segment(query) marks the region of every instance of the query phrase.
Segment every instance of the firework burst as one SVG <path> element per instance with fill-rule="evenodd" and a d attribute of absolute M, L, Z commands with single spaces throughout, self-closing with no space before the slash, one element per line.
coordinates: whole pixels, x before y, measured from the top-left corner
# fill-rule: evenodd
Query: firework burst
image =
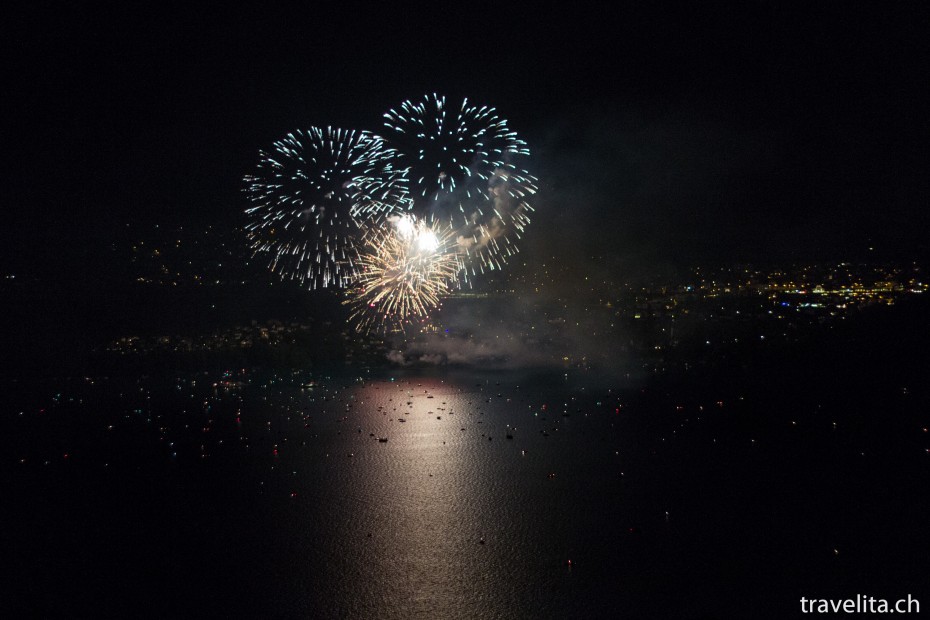
<path fill-rule="evenodd" d="M 363 237 L 363 249 L 360 255 L 357 281 L 345 303 L 352 305 L 351 319 L 366 333 L 376 328 L 385 331 L 401 331 L 405 325 L 426 319 L 430 313 L 439 306 L 461 268 L 461 256 L 453 231 L 449 228 L 426 222 L 409 215 L 389 218 L 388 225 L 367 230 Z"/>
<path fill-rule="evenodd" d="M 515 163 L 530 154 L 526 145 L 498 114 L 494 108 L 473 106 L 464 99 L 460 105 L 449 106 L 445 97 L 433 94 L 416 103 L 409 101 L 385 114 L 385 140 L 390 145 L 397 169 L 404 173 L 411 199 L 411 211 L 419 218 L 442 223 L 455 230 L 466 257 L 466 274 L 497 268 L 516 250 L 515 242 L 529 223 L 530 201 L 536 190 L 536 179 Z"/>
<path fill-rule="evenodd" d="M 463 262 L 463 279 L 491 270 L 501 269 L 509 257 L 519 251 L 516 244 L 529 224 L 529 217 L 532 207 L 528 202 L 536 192 L 536 179 L 510 165 L 496 169 L 488 188 L 488 200 L 484 206 L 486 210 L 477 209 L 473 215 L 471 225 L 460 229 L 458 241 L 465 258 Z"/>
<path fill-rule="evenodd" d="M 293 279 L 312 289 L 330 286 L 343 286 L 350 282 L 356 273 L 355 239 L 359 233 L 360 221 L 390 211 L 405 194 L 399 175 L 394 169 L 390 151 L 385 149 L 383 141 L 370 133 L 329 128 L 312 128 L 305 131 L 295 131 L 275 143 L 270 151 L 260 153 L 260 162 L 254 175 L 245 176 L 246 192 L 252 205 L 246 210 L 249 221 L 246 228 L 254 254 L 267 256 L 269 267 L 284 279 Z"/>

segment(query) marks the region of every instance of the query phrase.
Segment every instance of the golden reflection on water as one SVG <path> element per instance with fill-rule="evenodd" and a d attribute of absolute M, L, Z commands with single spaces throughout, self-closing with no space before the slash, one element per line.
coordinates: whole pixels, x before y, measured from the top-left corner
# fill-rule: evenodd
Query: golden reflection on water
<path fill-rule="evenodd" d="M 475 588 L 484 580 L 483 570 L 475 570 L 495 554 L 490 543 L 495 539 L 495 527 L 475 511 L 486 510 L 484 496 L 493 480 L 484 460 L 476 457 L 474 444 L 480 440 L 489 441 L 478 431 L 486 425 L 477 411 L 480 394 L 476 388 L 466 388 L 435 379 L 424 379 L 408 383 L 374 383 L 361 389 L 358 396 L 377 429 L 376 436 L 388 437 L 380 463 L 379 487 L 370 491 L 375 521 L 372 525 L 372 563 L 365 571 L 372 576 L 393 575 L 393 579 L 377 586 L 383 590 L 377 598 L 388 601 L 404 596 L 406 611 L 414 616 L 453 617 L 463 604 L 474 605 Z M 462 528 L 463 523 L 486 523 L 487 529 Z M 450 579 L 450 571 L 459 576 Z"/>

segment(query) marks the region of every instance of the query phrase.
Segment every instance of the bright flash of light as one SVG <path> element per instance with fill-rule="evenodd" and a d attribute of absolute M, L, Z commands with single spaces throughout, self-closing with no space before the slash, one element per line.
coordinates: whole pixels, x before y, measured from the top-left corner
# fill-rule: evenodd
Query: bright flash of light
<path fill-rule="evenodd" d="M 453 231 L 406 215 L 389 221 L 389 225 L 366 231 L 358 263 L 358 278 L 345 303 L 353 306 L 351 317 L 362 331 L 369 332 L 374 329 L 396 332 L 412 322 L 425 320 L 431 312 L 440 306 L 442 296 L 447 293 L 461 267 L 461 254 Z"/>
<path fill-rule="evenodd" d="M 439 240 L 434 232 L 430 231 L 423 231 L 417 238 L 418 249 L 422 252 L 435 252 L 439 246 Z"/>
<path fill-rule="evenodd" d="M 392 220 L 396 229 L 397 235 L 404 239 L 409 239 L 415 234 L 416 228 L 413 217 L 408 216 L 404 216 Z"/>

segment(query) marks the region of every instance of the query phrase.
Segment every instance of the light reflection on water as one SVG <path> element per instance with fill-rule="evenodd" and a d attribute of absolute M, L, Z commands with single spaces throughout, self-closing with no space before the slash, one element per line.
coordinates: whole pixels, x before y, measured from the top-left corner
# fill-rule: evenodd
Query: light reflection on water
<path fill-rule="evenodd" d="M 785 390 L 790 382 L 768 378 L 743 396 L 744 386 L 677 378 L 622 385 L 584 373 L 496 373 L 438 368 L 367 377 L 255 370 L 136 377 L 40 379 L 5 389 L 0 476 L 7 527 L 1 538 L 14 617 L 322 617 L 326 618 L 617 617 L 788 617 L 800 597 L 815 591 L 842 597 L 853 591 L 918 592 L 927 547 L 926 506 L 912 491 L 927 482 L 925 399 L 877 393 L 863 405 Z"/>
<path fill-rule="evenodd" d="M 396 374 L 369 378 L 241 371 L 229 385 L 208 374 L 102 382 L 79 381 L 52 413 L 18 417 L 7 436 L 10 452 L 23 460 L 13 475 L 12 501 L 22 533 L 10 558 L 26 568 L 20 581 L 25 616 L 58 616 L 63 609 L 96 609 L 100 614 L 126 618 L 144 608 L 155 617 L 485 618 L 599 616 L 644 599 L 636 573 L 649 564 L 626 533 L 629 525 L 660 524 L 665 506 L 651 470 L 651 448 L 640 449 L 636 435 L 625 432 L 610 404 L 619 394 L 557 373 L 539 374 L 409 369 Z M 61 437 L 74 458 L 61 458 Z M 41 522 L 41 538 L 25 527 Z M 29 596 L 36 586 L 45 594 L 40 600 Z"/>
<path fill-rule="evenodd" d="M 612 536 L 590 539 L 591 533 L 622 517 L 618 511 L 619 467 L 614 448 L 595 427 L 610 427 L 575 410 L 563 378 L 542 380 L 513 376 L 476 381 L 474 375 L 443 374 L 374 381 L 349 387 L 333 401 L 313 403 L 312 424 L 322 445 L 311 446 L 280 466 L 300 472 L 291 481 L 298 496 L 284 500 L 279 488 L 275 546 L 287 550 L 275 588 L 275 605 L 280 613 L 337 617 L 538 617 L 540 613 L 583 609 L 587 603 L 578 597 L 578 570 L 565 564 L 577 552 L 574 566 Z"/>

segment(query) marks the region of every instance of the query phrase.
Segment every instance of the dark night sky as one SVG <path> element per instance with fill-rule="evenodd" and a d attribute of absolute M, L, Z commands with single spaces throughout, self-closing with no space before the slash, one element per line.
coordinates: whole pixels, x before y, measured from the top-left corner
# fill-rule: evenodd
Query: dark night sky
<path fill-rule="evenodd" d="M 93 239 L 115 222 L 135 220 L 191 225 L 239 218 L 241 178 L 255 163 L 258 150 L 292 129 L 316 124 L 377 130 L 382 112 L 402 101 L 434 91 L 496 106 L 529 143 L 542 188 L 529 247 L 546 248 L 560 244 L 595 251 L 633 252 L 664 260 L 799 258 L 831 253 L 840 258 L 874 243 L 884 249 L 925 252 L 930 192 L 926 85 L 930 75 L 930 33 L 919 3 L 824 3 L 736 2 L 726 5 L 695 3 L 688 9 L 651 3 L 611 3 L 587 9 L 570 2 L 553 9 L 437 2 L 427 9 L 384 2 L 380 9 L 334 7 L 279 14 L 260 7 L 59 9 L 49 6 L 8 15 L 2 40 L 8 108 L 3 122 L 5 249 L 19 255 L 72 235 Z"/>

